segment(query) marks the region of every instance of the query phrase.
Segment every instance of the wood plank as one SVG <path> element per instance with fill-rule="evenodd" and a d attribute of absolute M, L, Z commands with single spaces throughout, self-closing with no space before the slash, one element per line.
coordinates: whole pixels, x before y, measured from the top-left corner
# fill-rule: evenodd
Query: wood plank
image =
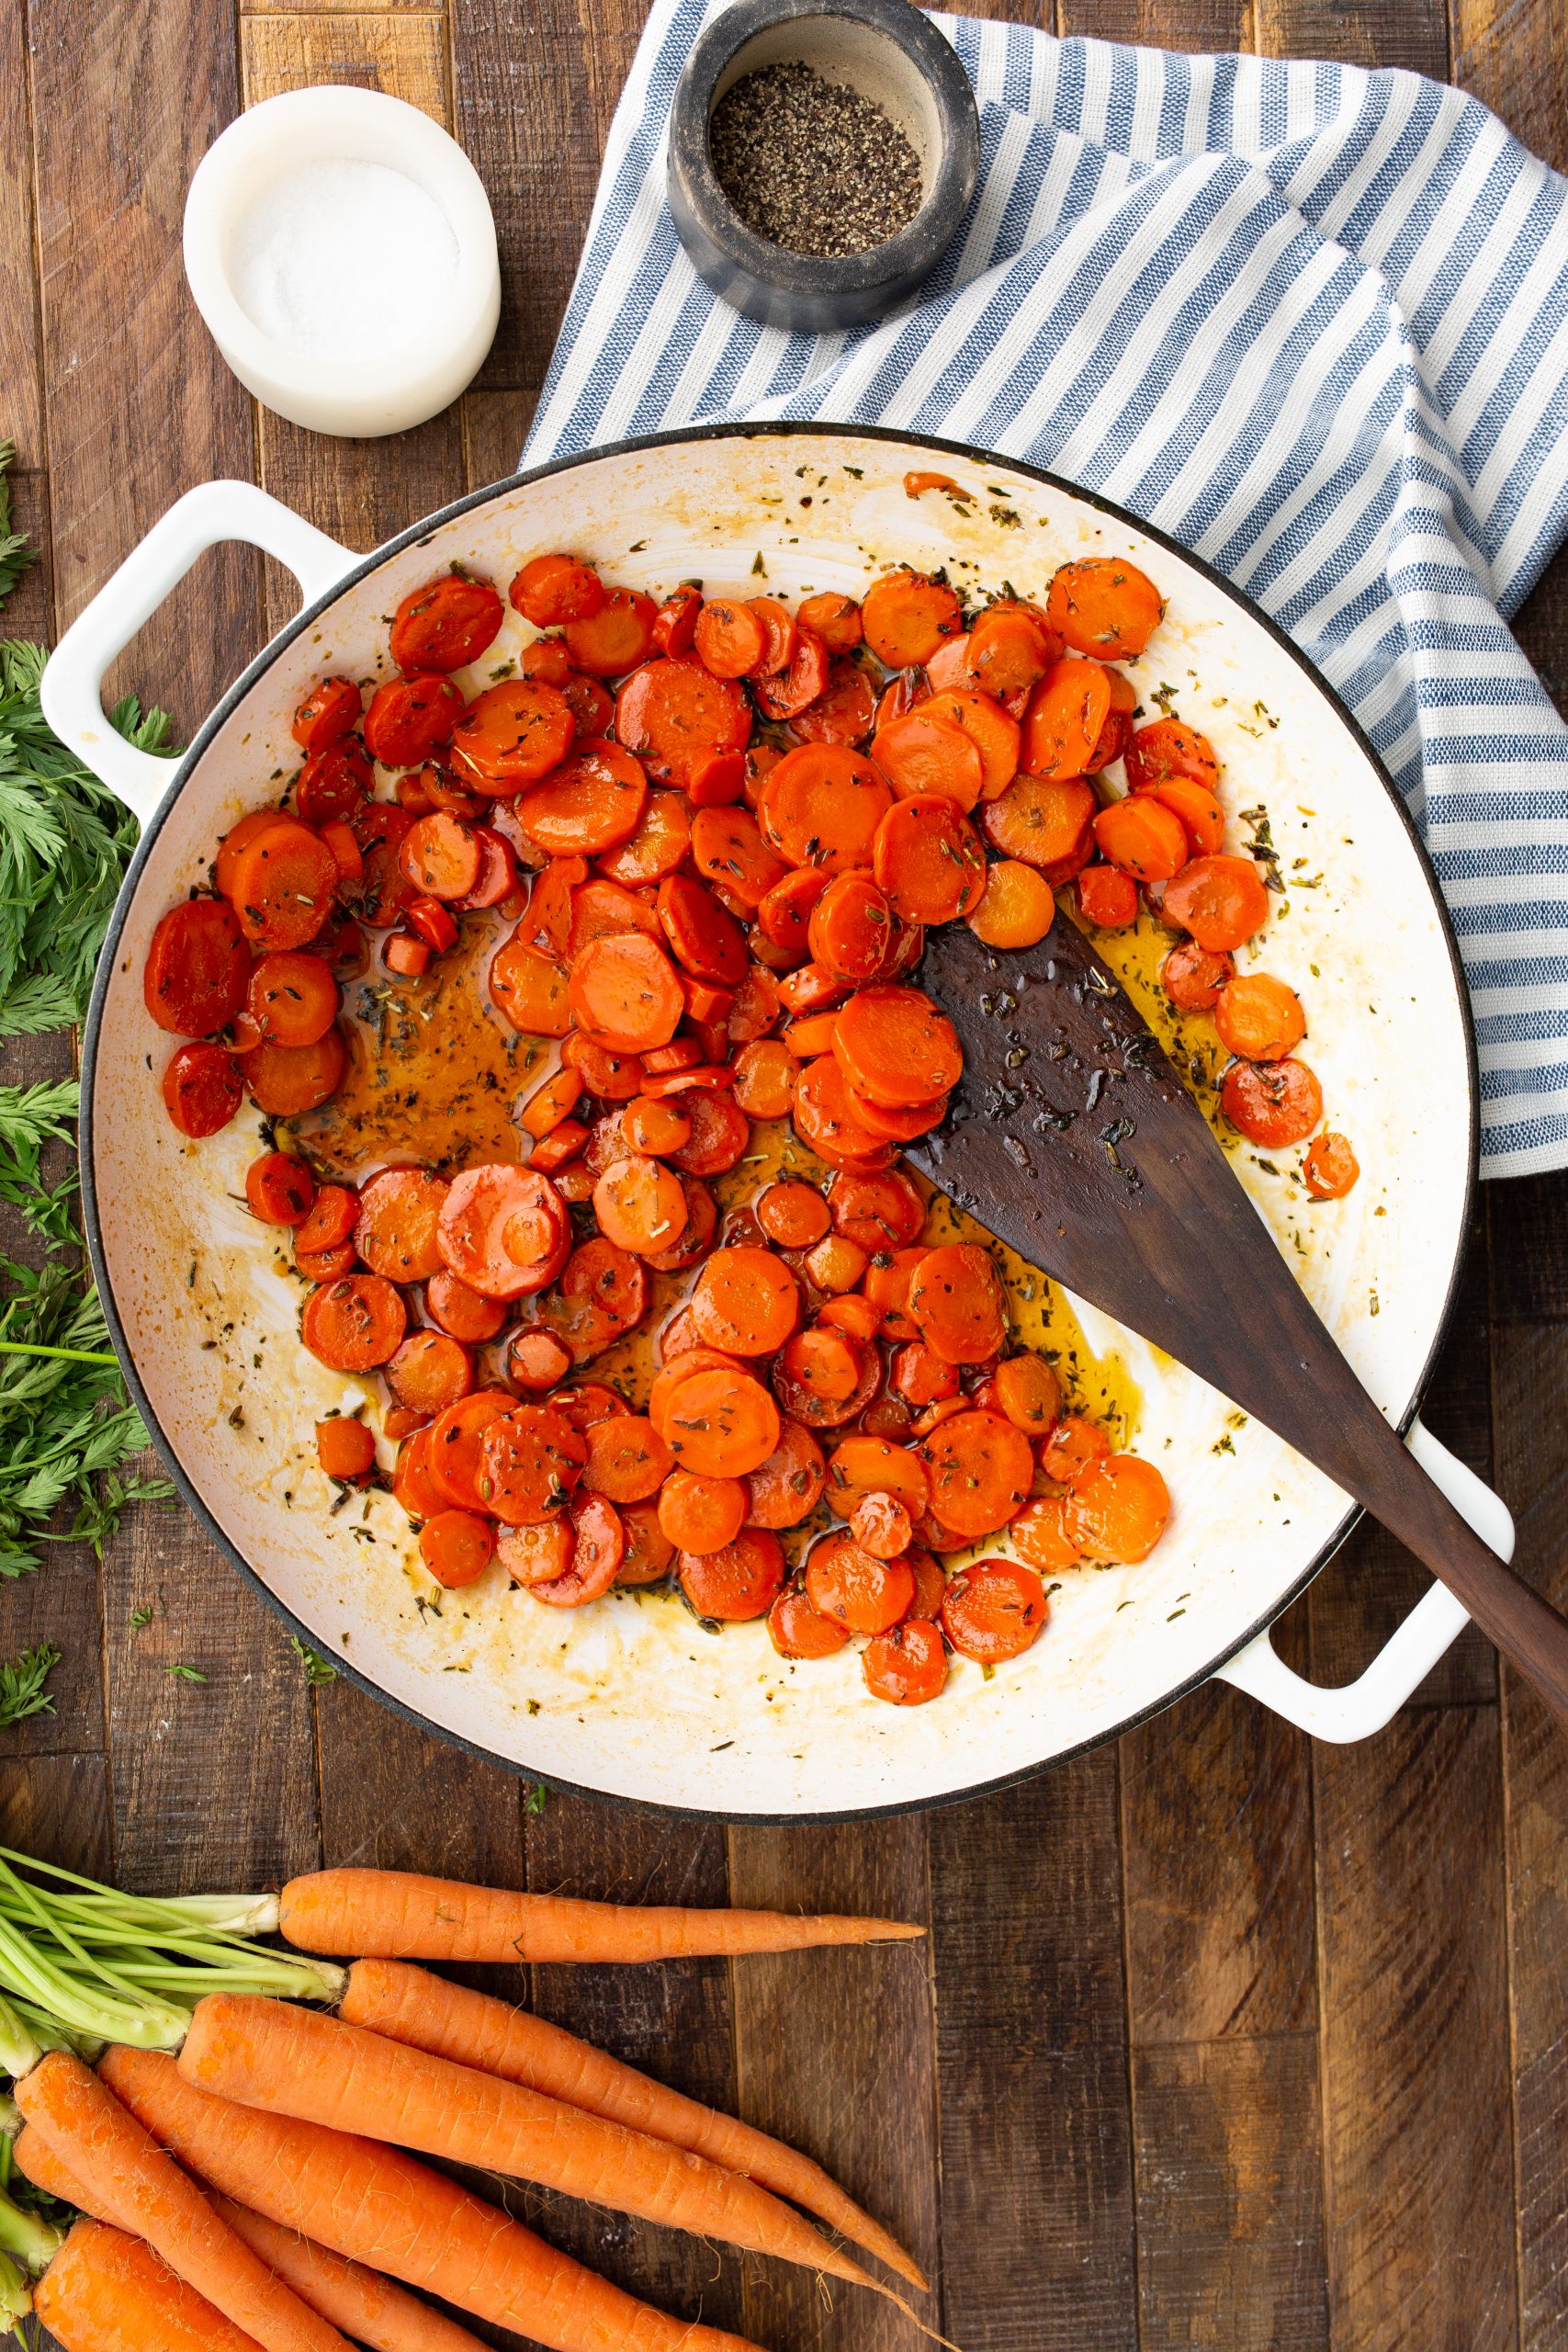
<path fill-rule="evenodd" d="M 448 116 L 445 17 L 441 10 L 412 9 L 383 12 L 312 9 L 243 16 L 239 24 L 243 83 L 246 107 L 285 91 L 322 84 L 364 87 L 402 99 L 446 126 Z"/>
<path fill-rule="evenodd" d="M 39 339 L 36 229 L 33 198 L 30 86 L 24 10 L 10 8 L 0 24 L 0 382 L 5 404 L 0 431 L 16 444 L 17 456 L 9 478 L 14 528 L 28 532 L 40 557 L 6 604 L 5 633 L 45 640 L 51 638 L 49 523 Z"/>
<path fill-rule="evenodd" d="M 1510 1997 L 1512 2009 L 1520 2344 L 1529 2347 L 1568 2341 L 1568 2216 L 1561 2191 L 1563 2117 L 1568 2109 L 1568 1915 L 1562 1900 L 1562 1858 L 1568 1841 L 1568 1748 L 1562 1731 L 1529 1689 L 1504 1669 L 1504 1723 Z M 1561 1326 L 1539 1329 L 1505 1329 L 1493 1334 L 1500 1485 L 1517 1515 L 1522 1556 L 1540 1566 L 1540 1587 L 1562 1608 L 1568 1605 L 1568 1571 L 1561 1539 L 1568 1490 L 1568 1331 Z"/>
<path fill-rule="evenodd" d="M 0 1843 L 103 1881 L 113 1874 L 107 1763 L 102 1756 L 79 1754 L 0 1763 Z"/>
<path fill-rule="evenodd" d="M 1504 1908 L 1502 1786 L 1496 1708 L 1483 1706 L 1411 1709 L 1374 1739 L 1354 1747 L 1314 1749 L 1318 1870 L 1330 2298 L 1334 2345 L 1371 2352 L 1423 2345 L 1462 2345 L 1468 2352 L 1512 2352 L 1517 2324 Z"/>
<path fill-rule="evenodd" d="M 1077 36 L 1190 51 L 1231 51 L 1249 47 L 1252 0 L 1197 0 L 1194 6 L 1183 6 L 1179 0 L 1057 0 L 1056 30 L 1064 36 Z"/>
<path fill-rule="evenodd" d="M 1143 2345 L 1225 2347 L 1225 2352 L 1317 2352 L 1330 2341 L 1324 2274 L 1316 2040 L 1311 2032 L 1164 2045 L 1134 2052 L 1134 2100 L 1139 2143 L 1138 2232 Z"/>
<path fill-rule="evenodd" d="M 736 2105 L 728 1979 L 723 1962 L 700 1961 L 663 1966 L 633 1968 L 552 1966 L 533 1969 L 533 2005 L 549 2018 L 692 2096 L 734 2112 Z M 728 1898 L 724 1831 L 718 1825 L 652 1819 L 635 1809 L 539 1790 L 526 1816 L 527 1883 L 532 1890 L 629 1902 L 723 1905 Z M 741 2325 L 740 2262 L 707 2243 L 559 2199 L 541 2199 L 543 2222 L 551 2239 L 638 2295 L 682 2316 L 734 2330 Z"/>
<path fill-rule="evenodd" d="M 493 6 L 455 0 L 452 28 L 457 137 L 483 179 L 495 211 L 503 287 L 502 326 L 479 382 L 486 390 L 538 391 L 581 252 L 609 119 L 646 14 L 640 0 L 493 0 Z"/>
<path fill-rule="evenodd" d="M 932 2023 L 931 1951 L 921 1943 L 758 1957 L 732 1963 L 731 1993 L 739 2113 L 816 2157 L 905 2245 L 933 2278 L 937 2263 L 938 2104 Z M 928 1918 L 931 1895 L 926 1816 L 913 1815 L 874 1822 L 793 1828 L 734 1827 L 729 1834 L 730 1899 L 745 1906 L 809 1910 L 848 1910 L 917 1920 Z M 835 2289 L 829 2296 L 804 2271 L 749 2262 L 745 2267 L 743 2334 L 763 2344 L 789 2345 L 794 2352 L 906 2352 L 914 2336 L 908 2320 L 864 2290 Z M 946 2331 L 989 2352 L 1010 2352 L 1005 2336 L 960 2327 L 950 2312 Z M 998 2240 L 976 2234 L 968 2244 L 1005 2267 Z"/>
<path fill-rule="evenodd" d="M 1384 0 L 1255 0 L 1254 45 L 1264 55 L 1323 57 L 1370 67 L 1399 67 L 1446 80 L 1449 62 L 1448 28 L 1444 0 L 1403 0 L 1392 6 Z"/>
<path fill-rule="evenodd" d="M 467 475 L 470 487 L 481 487 L 502 480 L 515 472 L 535 405 L 533 394 L 516 390 L 475 390 L 466 394 L 461 404 Z"/>
<path fill-rule="evenodd" d="M 998 2352 L 1130 2352 L 1139 2339 L 1115 1749 L 1104 1747 L 1017 1789 L 931 1816 L 931 1896 L 941 2099 L 942 2230 L 945 2332 L 961 2344 Z"/>
<path fill-rule="evenodd" d="M 1559 170 L 1568 169 L 1568 18 L 1558 0 L 1452 0 L 1452 79 L 1490 106 L 1527 145 Z"/>

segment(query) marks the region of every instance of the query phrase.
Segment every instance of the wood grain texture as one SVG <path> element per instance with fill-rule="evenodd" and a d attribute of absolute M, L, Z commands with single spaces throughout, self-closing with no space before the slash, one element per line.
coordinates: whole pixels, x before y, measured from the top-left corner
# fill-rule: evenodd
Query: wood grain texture
<path fill-rule="evenodd" d="M 945 2331 L 959 2343 L 998 2352 L 1129 2352 L 1139 2341 L 1116 1753 L 1106 1747 L 1013 1791 L 931 1816 L 932 1953 L 937 1979 Z"/>
<path fill-rule="evenodd" d="M 1452 25 L 1452 79 L 1491 107 L 1526 144 L 1559 170 L 1568 169 L 1568 17 L 1558 0 L 1450 0 Z"/>
<path fill-rule="evenodd" d="M 1329 2286 L 1335 2344 L 1374 2352 L 1427 2345 L 1500 2352 L 1516 2343 L 1517 2304 L 1512 2217 L 1513 2157 L 1504 1925 L 1502 1784 L 1495 1706 L 1411 1709 L 1374 1739 L 1353 1748 L 1314 1748 Z"/>
<path fill-rule="evenodd" d="M 1254 46 L 1254 0 L 1197 0 L 1194 6 L 1183 6 L 1179 0 L 1056 0 L 1056 28 L 1059 33 L 1190 51 L 1247 50 Z"/>
<path fill-rule="evenodd" d="M 62 1756 L 0 1764 L 0 1843 L 100 1879 L 113 1873 L 107 1767 L 102 1757 Z"/>
<path fill-rule="evenodd" d="M 1561 2145 L 1568 2097 L 1568 1904 L 1562 1864 L 1568 1843 L 1568 1752 L 1535 1695 L 1506 1673 L 1504 1678 L 1504 1767 L 1506 1787 L 1506 1859 L 1517 2158 L 1519 2323 L 1522 2346 L 1548 2346 L 1568 2340 L 1568 2217 L 1561 2192 Z M 1521 1550 L 1552 1566 L 1544 1588 L 1560 1604 L 1568 1593 L 1568 1563 L 1561 1544 L 1568 1487 L 1568 1331 L 1557 1326 L 1540 1329 L 1504 1329 L 1495 1336 L 1500 1485 L 1517 1517 Z"/>
<path fill-rule="evenodd" d="M 333 9 L 243 16 L 239 26 L 244 104 L 248 107 L 284 91 L 321 84 L 363 87 L 398 97 L 446 125 L 448 114 L 445 17 L 426 8 L 372 13 Z"/>
<path fill-rule="evenodd" d="M 1255 0 L 1255 46 L 1265 55 L 1324 57 L 1369 67 L 1398 67 L 1446 80 L 1448 73 L 1448 25 L 1442 0 Z"/>
<path fill-rule="evenodd" d="M 930 1946 L 925 1940 L 899 1945 L 751 1957 L 730 1964 L 738 2113 L 815 2156 L 905 2245 L 931 2278 L 938 2274 L 938 2118 Z M 927 1822 L 914 1816 L 820 1828 L 732 1828 L 729 1833 L 729 1893 L 736 1905 L 764 1908 L 851 1910 L 920 1921 L 931 1917 Z M 774 2263 L 747 2262 L 743 2270 L 743 2333 L 765 2345 L 788 2346 L 791 2352 L 911 2352 L 919 2338 L 908 2320 L 865 2290 L 844 2287 L 827 2294 L 809 2274 Z M 1006 2337 L 971 2333 L 966 2341 L 1008 2352 Z M 949 2312 L 947 2332 L 965 2339 Z M 994 2241 L 982 2258 L 1002 2258 Z"/>

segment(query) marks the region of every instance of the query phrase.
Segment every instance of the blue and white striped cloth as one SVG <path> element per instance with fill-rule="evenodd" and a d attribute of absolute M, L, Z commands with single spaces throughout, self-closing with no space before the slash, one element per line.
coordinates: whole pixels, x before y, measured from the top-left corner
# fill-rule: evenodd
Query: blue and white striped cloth
<path fill-rule="evenodd" d="M 1373 740 L 1421 824 L 1453 914 L 1473 995 L 1482 1064 L 1483 1172 L 1523 1173 L 1568 1164 L 1568 732 L 1506 626 L 1568 527 L 1568 184 L 1532 157 L 1474 99 L 1406 73 L 1234 57 L 1181 57 L 938 15 L 975 85 L 982 111 L 982 177 L 964 229 L 920 298 L 875 329 L 817 337 L 761 328 L 713 298 L 683 256 L 664 200 L 664 129 L 679 69 L 718 0 L 657 0 L 613 124 L 582 262 L 524 461 L 696 420 L 779 416 L 876 422 L 967 440 L 1034 462 L 1111 496 L 1199 552 L 1261 603 L 1335 684 Z"/>

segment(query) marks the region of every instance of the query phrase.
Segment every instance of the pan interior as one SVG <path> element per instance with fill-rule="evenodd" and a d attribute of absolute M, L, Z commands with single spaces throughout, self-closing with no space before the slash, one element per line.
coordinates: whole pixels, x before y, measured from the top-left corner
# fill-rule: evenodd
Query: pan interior
<path fill-rule="evenodd" d="M 1312 1210 L 1266 1155 L 1239 1154 L 1237 1172 L 1374 1396 L 1397 1419 L 1410 1410 L 1439 1333 L 1461 1244 L 1472 1165 L 1469 1038 L 1446 926 L 1423 858 L 1364 741 L 1294 655 L 1230 590 L 1126 518 L 1006 463 L 882 436 L 796 430 L 633 445 L 502 487 L 401 545 L 270 651 L 204 746 L 133 874 L 90 1041 L 90 1182 L 106 1288 L 161 1442 L 211 1525 L 318 1647 L 442 1731 L 524 1770 L 617 1795 L 730 1816 L 847 1814 L 934 1800 L 1034 1769 L 1108 1735 L 1201 1678 L 1290 1598 L 1343 1527 L 1345 1498 L 1218 1394 L 1083 1307 L 1084 1339 L 1139 1399 L 1131 1442 L 1168 1474 L 1176 1508 L 1161 1547 L 1140 1567 L 1074 1570 L 1053 1595 L 1053 1621 L 1033 1651 L 989 1676 L 961 1660 L 934 1706 L 898 1711 L 866 1697 L 855 1653 L 795 1667 L 776 1657 L 761 1625 L 706 1632 L 678 1601 L 619 1593 L 580 1613 L 547 1611 L 491 1572 L 468 1590 L 435 1595 L 399 1506 L 379 1493 L 335 1513 L 314 1461 L 313 1421 L 365 1392 L 313 1363 L 297 1339 L 302 1286 L 243 1207 L 243 1171 L 259 1146 L 252 1112 L 209 1143 L 185 1144 L 165 1120 L 155 1080 L 169 1047 L 141 1005 L 141 973 L 153 923 L 206 873 L 216 838 L 297 763 L 288 721 L 305 685 L 329 669 L 372 680 L 386 664 L 386 618 L 408 589 L 457 561 L 505 583 L 529 556 L 561 545 L 592 556 L 614 580 L 666 591 L 685 577 L 739 594 L 857 590 L 884 565 L 946 566 L 956 585 L 1036 592 L 1067 557 L 1124 555 L 1148 571 L 1168 600 L 1166 618 L 1133 676 L 1146 709 L 1167 701 L 1212 738 L 1222 760 L 1228 846 L 1247 845 L 1240 811 L 1266 808 L 1286 890 L 1267 931 L 1267 967 L 1300 989 L 1330 1125 L 1351 1136 L 1365 1173 L 1346 1203 Z M 905 471 L 935 465 L 978 492 L 971 507 L 904 492 Z M 516 651 L 523 628 L 512 616 L 484 670 Z"/>

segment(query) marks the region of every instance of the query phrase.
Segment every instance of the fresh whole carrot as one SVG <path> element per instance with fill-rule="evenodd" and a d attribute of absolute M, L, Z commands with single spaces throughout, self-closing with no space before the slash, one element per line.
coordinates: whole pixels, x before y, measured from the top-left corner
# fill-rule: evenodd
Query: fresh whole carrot
<path fill-rule="evenodd" d="M 529 2087 L 723 2165 L 809 2211 L 922 2290 L 929 2283 L 918 2267 L 889 2234 L 858 2207 L 819 2165 L 767 2134 L 662 2086 L 545 2019 L 404 1963 L 367 1959 L 352 1966 L 340 2014 L 348 2021 L 426 2052 Z"/>
<path fill-rule="evenodd" d="M 284 2229 L 301 2231 L 351 2260 L 372 2267 L 558 2352 L 756 2352 L 744 2340 L 716 2329 L 679 2322 L 626 2294 L 449 2179 L 393 2149 L 209 2097 L 186 2083 L 171 2057 L 116 2046 L 102 2061 L 102 2073 L 138 2119 L 183 2163 L 210 2185 Z"/>
<path fill-rule="evenodd" d="M 613 2210 L 775 2256 L 886 2295 L 889 2291 L 773 2194 L 720 2165 L 547 2096 L 284 2002 L 219 1994 L 199 2001 L 177 2064 L 185 2081 L 241 2104 L 420 2149 L 441 2159 L 531 2180 Z"/>
<path fill-rule="evenodd" d="M 229 2322 L 208 2300 L 181 2279 L 141 2240 L 91 2219 L 76 2222 L 34 2292 L 34 2312 L 66 2352 L 256 2352 L 255 2341 Z"/>
<path fill-rule="evenodd" d="M 17 2106 L 82 2184 L 88 2199 L 107 2211 L 134 2213 L 140 2233 L 174 2271 L 267 2352 L 348 2352 L 342 2336 L 280 2281 L 210 2209 L 199 2191 L 92 2070 L 70 2053 L 57 2050 L 49 2053 L 16 2085 Z"/>
<path fill-rule="evenodd" d="M 203 2190 L 223 2221 L 312 2310 L 377 2352 L 480 2352 L 477 2338 L 378 2273 L 353 2261 L 211 2189 Z M 48 2194 L 134 2236 L 139 2233 L 135 2210 L 107 2211 L 88 2194 L 33 2125 L 28 2124 L 13 2144 L 13 2159 L 26 2178 Z"/>

